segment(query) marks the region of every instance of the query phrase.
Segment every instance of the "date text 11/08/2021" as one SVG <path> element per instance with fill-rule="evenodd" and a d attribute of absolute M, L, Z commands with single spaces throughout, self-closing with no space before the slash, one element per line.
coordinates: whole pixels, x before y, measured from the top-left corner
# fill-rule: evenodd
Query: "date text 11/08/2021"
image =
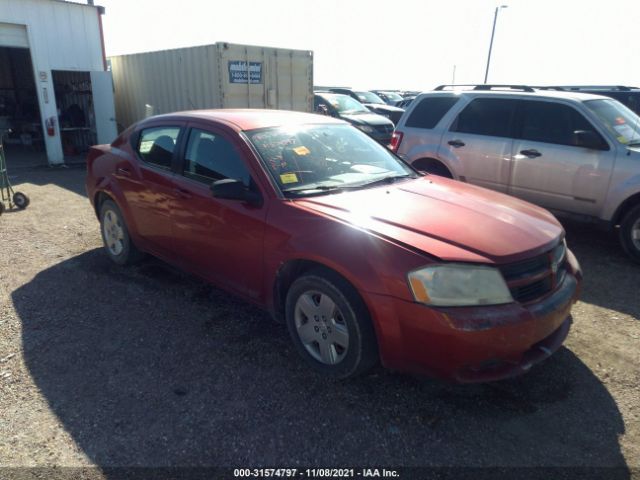
<path fill-rule="evenodd" d="M 356 478 L 360 477 L 365 478 L 396 478 L 400 476 L 397 471 L 392 469 L 366 468 L 359 469 L 347 468 L 309 468 L 305 469 L 285 468 L 272 468 L 244 469 L 240 468 L 233 471 L 234 477 L 238 478 L 245 477 L 249 478 L 253 477 L 258 478 L 280 477 L 289 478 L 301 477 L 306 478 Z"/>

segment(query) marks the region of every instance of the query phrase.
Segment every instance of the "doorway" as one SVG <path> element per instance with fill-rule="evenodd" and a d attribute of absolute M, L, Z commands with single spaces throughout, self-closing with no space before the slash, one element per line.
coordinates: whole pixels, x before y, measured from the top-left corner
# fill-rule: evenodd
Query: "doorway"
<path fill-rule="evenodd" d="M 83 161 L 88 148 L 97 143 L 97 137 L 91 77 L 90 72 L 67 71 L 53 70 L 52 76 L 56 101 L 63 153 L 65 158 L 65 163 L 72 163 L 76 161 Z"/>
<path fill-rule="evenodd" d="M 0 134 L 3 140 L 8 165 L 12 167 L 21 166 L 38 166 L 47 164 L 47 157 L 44 142 L 40 111 L 30 50 L 26 48 L 14 47 L 0 47 Z"/>

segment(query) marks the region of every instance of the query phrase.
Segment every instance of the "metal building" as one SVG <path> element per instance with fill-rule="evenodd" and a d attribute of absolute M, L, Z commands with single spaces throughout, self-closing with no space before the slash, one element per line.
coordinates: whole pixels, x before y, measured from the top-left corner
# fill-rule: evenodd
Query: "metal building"
<path fill-rule="evenodd" d="M 217 44 L 109 57 L 114 82 L 117 120 L 120 127 L 124 128 L 148 115 L 185 110 L 213 108 L 265 108 L 304 111 L 313 111 L 313 51 L 243 45 L 221 42 Z"/>
<path fill-rule="evenodd" d="M 94 5 L 92 0 L 85 4 L 56 0 L 0 0 L 0 130 L 12 129 L 4 138 L 8 164 L 12 165 L 39 162 L 54 165 L 73 157 L 82 158 L 89 145 L 112 142 L 117 133 L 115 118 L 111 74 L 107 71 L 101 20 L 104 9 Z"/>

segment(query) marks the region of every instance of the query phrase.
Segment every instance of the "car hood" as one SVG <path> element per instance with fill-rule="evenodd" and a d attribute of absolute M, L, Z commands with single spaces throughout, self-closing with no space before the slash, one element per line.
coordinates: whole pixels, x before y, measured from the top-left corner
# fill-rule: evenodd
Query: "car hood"
<path fill-rule="evenodd" d="M 401 108 L 385 104 L 376 104 L 366 103 L 364 104 L 367 108 L 378 111 L 382 111 L 390 113 L 400 112 L 404 112 L 405 111 Z"/>
<path fill-rule="evenodd" d="M 357 114 L 341 114 L 340 117 L 348 121 L 353 124 L 362 125 L 389 125 L 393 126 L 393 123 L 387 118 L 382 116 L 375 113 L 361 113 Z"/>
<path fill-rule="evenodd" d="M 563 234 L 563 229 L 553 215 L 541 208 L 509 196 L 474 186 L 434 176 L 428 176 L 413 180 L 400 181 L 392 185 L 295 200 L 299 206 L 340 220 L 407 247 L 444 260 L 490 263 L 504 263 L 518 261 L 543 252 L 554 246 Z"/>

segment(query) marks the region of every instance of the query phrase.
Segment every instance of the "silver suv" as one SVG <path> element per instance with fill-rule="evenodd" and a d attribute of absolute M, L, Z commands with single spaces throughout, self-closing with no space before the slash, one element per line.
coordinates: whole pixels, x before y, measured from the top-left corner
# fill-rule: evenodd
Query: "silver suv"
<path fill-rule="evenodd" d="M 526 86 L 502 86 L 478 85 L 466 90 L 453 86 L 440 86 L 434 91 L 421 94 L 414 100 L 400 120 L 393 135 L 391 148 L 417 169 L 471 183 L 513 195 L 549 209 L 560 215 L 569 215 L 583 220 L 594 221 L 608 228 L 619 227 L 620 240 L 627 253 L 640 263 L 640 117 L 616 100 L 603 96 L 563 91 L 538 91 Z"/>

